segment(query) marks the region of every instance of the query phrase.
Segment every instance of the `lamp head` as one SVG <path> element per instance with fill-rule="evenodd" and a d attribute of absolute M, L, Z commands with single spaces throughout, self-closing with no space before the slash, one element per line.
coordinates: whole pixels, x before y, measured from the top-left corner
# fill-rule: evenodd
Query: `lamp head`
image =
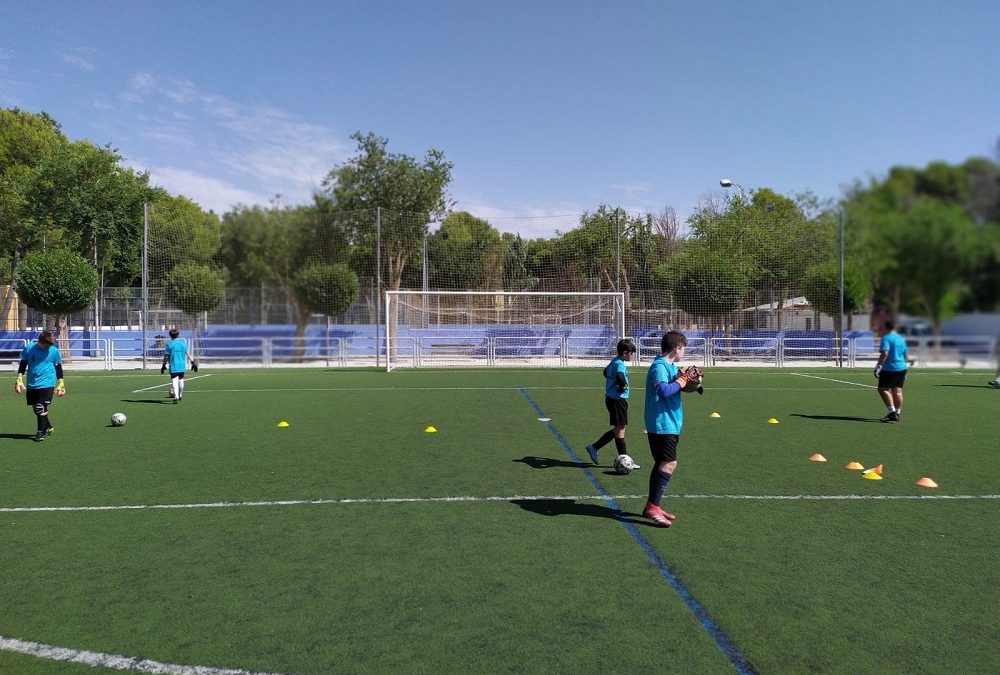
<path fill-rule="evenodd" d="M 726 178 L 719 180 L 720 185 L 724 188 L 728 188 L 732 186 L 733 184 L 731 180 Z"/>

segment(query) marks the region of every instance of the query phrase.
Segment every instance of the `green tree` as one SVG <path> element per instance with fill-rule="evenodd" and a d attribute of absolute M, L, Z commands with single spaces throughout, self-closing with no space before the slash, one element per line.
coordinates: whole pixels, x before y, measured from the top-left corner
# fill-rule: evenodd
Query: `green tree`
<path fill-rule="evenodd" d="M 446 194 L 451 178 L 452 165 L 440 150 L 428 149 L 422 162 L 408 155 L 391 153 L 387 150 L 388 140 L 370 132 L 366 136 L 358 132 L 352 135 L 357 144 L 357 154 L 340 167 L 331 171 L 324 180 L 317 201 L 326 201 L 334 211 L 345 214 L 366 211 L 377 213 L 379 228 L 349 231 L 346 236 L 351 243 L 372 250 L 376 250 L 375 237 L 379 239 L 380 259 L 376 264 L 386 269 L 384 277 L 390 290 L 399 290 L 409 261 L 415 259 L 421 249 L 430 222 L 443 220 L 452 205 Z M 395 314 L 388 316 L 390 334 L 395 332 Z"/>
<path fill-rule="evenodd" d="M 428 237 L 428 252 L 430 284 L 435 288 L 451 290 L 497 290 L 501 288 L 502 267 L 505 250 L 501 236 L 487 221 L 477 218 L 466 212 L 454 212 L 444 219 L 439 229 Z"/>
<path fill-rule="evenodd" d="M 25 305 L 45 314 L 57 317 L 59 328 L 59 347 L 64 350 L 68 344 L 68 332 L 66 328 L 66 315 L 84 309 L 94 299 L 98 284 L 97 272 L 92 265 L 74 252 L 63 249 L 54 249 L 46 251 L 34 251 L 27 254 L 21 261 L 15 273 L 15 282 L 18 296 Z"/>
<path fill-rule="evenodd" d="M 348 310 L 357 298 L 359 287 L 358 276 L 346 265 L 341 263 L 331 264 L 313 262 L 294 274 L 292 280 L 292 289 L 300 304 L 312 312 L 332 317 L 342 314 Z"/>
<path fill-rule="evenodd" d="M 807 270 L 801 286 L 802 293 L 816 312 L 826 314 L 835 318 L 835 332 L 841 333 L 840 301 L 840 260 L 829 260 L 814 265 Z M 866 274 L 855 265 L 844 263 L 844 282 L 843 309 L 848 318 L 847 330 L 851 328 L 852 315 L 863 307 L 871 292 L 870 282 Z"/>
<path fill-rule="evenodd" d="M 0 316 L 7 316 L 14 297 L 12 279 L 20 258 L 40 240 L 39 230 L 26 214 L 27 203 L 25 193 L 26 184 L 36 166 L 60 145 L 67 142 L 57 122 L 45 113 L 35 114 L 15 108 L 10 109 L 0 108 L 0 259 L 0 285 L 8 286 L 0 302 L 2 309 Z"/>
<path fill-rule="evenodd" d="M 849 258 L 868 271 L 873 282 L 875 303 L 886 306 L 892 316 L 904 311 L 925 315 L 937 332 L 939 324 L 959 309 L 992 311 L 1000 305 L 1000 286 L 996 274 L 1000 267 L 1000 226 L 993 220 L 1000 212 L 1000 166 L 986 159 L 974 158 L 957 167 L 936 161 L 923 169 L 892 167 L 885 179 L 872 179 L 866 184 L 857 183 L 848 191 L 847 210 Z"/>
<path fill-rule="evenodd" d="M 271 283 L 277 286 L 293 314 L 296 325 L 297 357 L 304 353 L 303 339 L 312 311 L 295 291 L 295 278 L 299 271 L 315 263 L 334 264 L 324 257 L 330 253 L 314 238 L 317 231 L 317 211 L 313 206 L 284 207 L 240 206 L 222 217 L 222 248 L 220 256 L 230 275 L 231 280 L 239 285 L 252 286 Z"/>
<path fill-rule="evenodd" d="M 219 217 L 211 212 L 205 212 L 195 203 L 181 196 L 172 196 L 160 191 L 149 205 L 148 255 L 149 259 L 150 281 L 153 285 L 177 265 L 185 262 L 203 265 L 211 263 L 221 248 L 221 227 Z"/>
<path fill-rule="evenodd" d="M 186 262 L 175 266 L 165 276 L 163 282 L 166 299 L 174 307 L 190 315 L 215 310 L 225 296 L 225 284 L 223 274 L 205 264 Z"/>
<path fill-rule="evenodd" d="M 742 307 L 748 289 L 747 278 L 725 258 L 725 253 L 712 250 L 705 242 L 695 240 L 688 242 L 681 252 L 671 257 L 668 262 L 658 263 L 653 270 L 653 277 L 656 282 L 668 289 L 676 306 L 708 328 L 715 329 L 726 324 L 727 318 Z"/>
<path fill-rule="evenodd" d="M 111 148 L 100 148 L 86 141 L 76 141 L 58 146 L 35 167 L 25 184 L 26 214 L 44 235 L 47 245 L 56 244 L 74 250 L 89 260 L 97 259 L 97 267 L 111 276 L 113 283 L 127 285 L 139 278 L 142 241 L 143 205 L 156 193 L 148 184 L 148 176 L 122 166 L 119 154 Z"/>
<path fill-rule="evenodd" d="M 443 220 L 452 206 L 445 192 L 451 180 L 452 163 L 447 161 L 442 152 L 432 149 L 427 151 L 422 162 L 404 154 L 394 154 L 387 151 L 388 140 L 371 133 L 364 135 L 359 132 L 351 136 L 357 143 L 357 154 L 340 167 L 330 172 L 323 182 L 320 198 L 328 201 L 334 211 L 343 213 L 381 208 L 380 229 L 380 243 L 389 288 L 398 291 L 407 262 L 420 250 L 430 222 Z M 374 229 L 351 232 L 349 239 L 355 243 L 366 243 L 371 247 L 376 234 Z"/>
<path fill-rule="evenodd" d="M 721 208 L 716 204 L 706 204 L 688 219 L 693 239 L 701 241 L 713 256 L 715 265 L 726 268 L 725 278 L 739 280 L 738 287 L 747 289 L 747 296 L 739 303 L 744 307 L 771 303 L 776 313 L 776 328 L 781 328 L 782 315 L 780 308 L 783 302 L 801 292 L 799 286 L 808 269 L 819 262 L 834 258 L 833 242 L 836 229 L 828 213 L 821 212 L 810 194 L 789 198 L 765 188 L 754 192 L 751 198 L 745 200 L 741 194 L 730 199 Z"/>

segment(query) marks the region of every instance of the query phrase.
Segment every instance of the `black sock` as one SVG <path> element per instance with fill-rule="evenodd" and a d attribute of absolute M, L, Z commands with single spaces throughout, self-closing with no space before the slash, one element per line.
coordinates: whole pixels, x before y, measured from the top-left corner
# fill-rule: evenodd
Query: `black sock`
<path fill-rule="evenodd" d="M 622 455 L 627 454 L 626 449 L 626 443 L 624 438 L 619 438 L 615 437 L 615 443 L 618 455 Z"/>
<path fill-rule="evenodd" d="M 595 449 L 599 449 L 610 442 L 611 440 L 615 438 L 614 433 L 611 429 L 602 435 L 597 441 L 592 444 Z"/>
<path fill-rule="evenodd" d="M 659 506 L 662 496 L 671 477 L 670 473 L 660 472 L 654 463 L 649 479 L 649 490 L 648 499 L 649 503 Z"/>
<path fill-rule="evenodd" d="M 42 434 L 46 430 L 48 421 L 46 415 L 37 415 L 36 420 L 37 432 Z"/>

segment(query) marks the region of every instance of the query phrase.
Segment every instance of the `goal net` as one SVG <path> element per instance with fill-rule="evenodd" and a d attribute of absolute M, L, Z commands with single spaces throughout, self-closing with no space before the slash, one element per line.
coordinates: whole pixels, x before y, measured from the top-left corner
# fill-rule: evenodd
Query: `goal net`
<path fill-rule="evenodd" d="M 545 292 L 417 291 L 386 291 L 385 300 L 386 369 L 437 366 L 571 366 L 605 361 L 614 353 L 616 343 L 625 333 L 624 294 L 615 292 Z"/>

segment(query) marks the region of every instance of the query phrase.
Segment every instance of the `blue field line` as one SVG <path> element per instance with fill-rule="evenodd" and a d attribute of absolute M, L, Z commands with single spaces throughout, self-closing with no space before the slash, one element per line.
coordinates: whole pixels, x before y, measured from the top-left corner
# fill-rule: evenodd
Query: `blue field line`
<path fill-rule="evenodd" d="M 595 490 L 602 496 L 609 507 L 616 512 L 619 521 L 689 609 L 694 614 L 705 631 L 714 641 L 737 672 L 743 675 L 754 675 L 756 671 L 747 659 L 716 623 L 712 619 L 705 608 L 675 574 L 633 523 L 624 518 L 624 511 L 607 491 L 588 467 L 580 467 Z M 552 422 L 522 387 L 518 390 L 540 419 L 546 418 L 545 425 L 572 461 L 583 463 Z"/>

